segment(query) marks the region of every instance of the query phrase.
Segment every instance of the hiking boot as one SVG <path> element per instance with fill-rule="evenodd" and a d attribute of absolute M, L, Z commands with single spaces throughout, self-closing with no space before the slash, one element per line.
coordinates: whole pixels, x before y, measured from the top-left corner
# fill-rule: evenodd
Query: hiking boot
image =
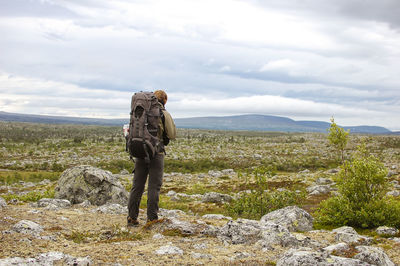
<path fill-rule="evenodd" d="M 133 219 L 129 217 L 127 219 L 127 227 L 135 227 L 139 225 L 139 223 L 137 219 Z"/>

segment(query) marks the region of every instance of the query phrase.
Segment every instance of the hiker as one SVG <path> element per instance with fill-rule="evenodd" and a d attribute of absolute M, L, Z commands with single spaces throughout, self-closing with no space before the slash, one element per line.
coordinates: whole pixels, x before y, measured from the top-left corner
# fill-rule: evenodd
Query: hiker
<path fill-rule="evenodd" d="M 165 105 L 167 102 L 167 94 L 162 90 L 156 90 L 154 94 L 158 101 L 158 104 L 161 111 L 158 123 L 158 130 L 157 135 L 159 142 L 155 150 L 155 155 L 151 158 L 135 158 L 135 165 L 133 181 L 133 186 L 130 192 L 128 204 L 129 215 L 127 221 L 128 226 L 136 226 L 139 224 L 137 219 L 138 217 L 141 198 L 144 191 L 146 181 L 148 176 L 147 209 L 147 221 L 153 221 L 158 219 L 158 206 L 160 190 L 162 183 L 164 164 L 165 146 L 169 144 L 169 140 L 174 140 L 176 136 L 176 128 L 173 120 L 170 114 L 165 109 Z"/>

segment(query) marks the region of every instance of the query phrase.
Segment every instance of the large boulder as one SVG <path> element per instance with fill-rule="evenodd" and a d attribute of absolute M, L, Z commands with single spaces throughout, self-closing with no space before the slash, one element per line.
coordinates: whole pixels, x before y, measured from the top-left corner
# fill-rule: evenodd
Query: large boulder
<path fill-rule="evenodd" d="M 335 240 L 338 242 L 343 242 L 349 244 L 360 244 L 367 245 L 371 244 L 372 240 L 372 238 L 360 235 L 351 227 L 347 226 L 343 226 L 335 229 L 331 232 L 335 234 Z"/>
<path fill-rule="evenodd" d="M 253 220 L 239 219 L 235 221 L 232 220 L 228 221 L 226 225 L 221 228 L 218 233 L 218 238 L 223 241 L 234 244 L 252 244 L 259 240 L 262 227 L 257 221 Z"/>
<path fill-rule="evenodd" d="M 44 230 L 43 227 L 36 223 L 28 220 L 21 220 L 12 227 L 12 230 L 19 233 L 35 235 L 39 235 Z"/>
<path fill-rule="evenodd" d="M 385 253 L 382 249 L 378 247 L 362 246 L 357 246 L 356 248 L 359 253 L 353 257 L 356 259 L 358 259 L 371 264 L 373 265 L 386 266 L 393 266 L 395 265 Z"/>
<path fill-rule="evenodd" d="M 268 222 L 272 222 L 276 224 L 280 225 L 286 228 L 291 232 L 296 231 L 308 231 L 312 230 L 313 226 L 313 219 L 311 215 L 302 209 L 296 206 L 289 206 L 284 208 L 273 211 L 263 216 L 260 221 L 262 225 Z"/>
<path fill-rule="evenodd" d="M 273 245 L 279 245 L 285 247 L 295 247 L 301 243 L 297 240 L 295 236 L 291 234 L 287 228 L 277 224 L 275 224 L 272 222 L 267 222 L 267 223 L 263 225 L 263 227 L 261 235 L 262 239 L 259 243 L 260 244 L 265 248 L 268 248 Z"/>
<path fill-rule="evenodd" d="M 118 180 L 113 175 L 111 172 L 86 165 L 71 168 L 64 171 L 58 181 L 55 191 L 55 198 L 68 200 L 74 204 L 81 203 L 87 200 L 94 205 L 102 205 L 108 203 L 116 203 L 126 205 L 128 198 L 128 193 Z"/>

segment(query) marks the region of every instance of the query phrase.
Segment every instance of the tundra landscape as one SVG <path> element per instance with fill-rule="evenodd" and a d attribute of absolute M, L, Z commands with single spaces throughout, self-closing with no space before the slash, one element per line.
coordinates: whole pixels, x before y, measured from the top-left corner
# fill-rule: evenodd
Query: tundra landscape
<path fill-rule="evenodd" d="M 21 264 L 134 265 L 167 264 L 194 265 L 202 264 L 223 265 L 400 265 L 400 247 L 399 220 L 394 216 L 389 219 L 384 212 L 377 216 L 369 223 L 345 227 L 326 222 L 320 209 L 324 201 L 343 192 L 337 185 L 339 177 L 348 173 L 342 162 L 350 162 L 363 142 L 365 152 L 382 164 L 384 199 L 400 207 L 400 135 L 376 135 L 350 134 L 342 153 L 328 140 L 328 133 L 297 133 L 242 131 L 222 131 L 178 129 L 178 138 L 167 147 L 164 178 L 160 198 L 160 217 L 158 221 L 145 223 L 146 194 L 142 199 L 139 227 L 126 228 L 126 198 L 131 187 L 134 165 L 125 149 L 125 142 L 121 127 L 0 122 L 0 228 L 1 234 L 0 265 Z M 78 190 L 73 181 L 84 182 Z"/>

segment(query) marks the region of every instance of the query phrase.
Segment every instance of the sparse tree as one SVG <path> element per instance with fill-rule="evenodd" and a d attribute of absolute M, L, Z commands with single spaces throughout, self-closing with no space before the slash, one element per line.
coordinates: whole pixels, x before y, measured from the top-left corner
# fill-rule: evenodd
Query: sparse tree
<path fill-rule="evenodd" d="M 336 124 L 333 117 L 331 119 L 331 124 L 329 129 L 328 130 L 329 134 L 328 135 L 328 139 L 331 144 L 337 149 L 340 154 L 341 161 L 342 165 L 345 161 L 345 148 L 347 144 L 348 141 L 350 130 L 347 130 L 347 131 L 340 127 Z"/>

